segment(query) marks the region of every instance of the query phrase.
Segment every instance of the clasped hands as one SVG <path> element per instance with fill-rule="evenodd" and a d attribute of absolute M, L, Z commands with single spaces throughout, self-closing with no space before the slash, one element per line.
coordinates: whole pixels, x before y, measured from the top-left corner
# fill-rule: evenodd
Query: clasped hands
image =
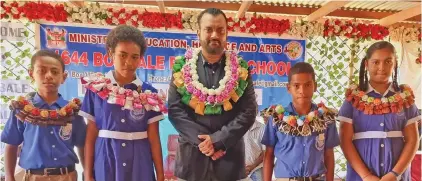
<path fill-rule="evenodd" d="M 203 154 L 212 158 L 212 160 L 217 160 L 223 156 L 224 156 L 226 152 L 222 150 L 220 150 L 216 151 L 213 145 L 210 135 L 198 135 L 198 138 L 203 141 L 198 145 L 199 149 Z"/>

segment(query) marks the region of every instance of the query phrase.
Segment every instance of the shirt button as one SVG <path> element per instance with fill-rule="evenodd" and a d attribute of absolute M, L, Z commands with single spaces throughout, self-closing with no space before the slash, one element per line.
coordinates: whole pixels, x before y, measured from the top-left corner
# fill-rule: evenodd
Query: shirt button
<path fill-rule="evenodd" d="M 122 143 L 122 146 L 125 147 L 127 145 L 124 143 Z"/>
<path fill-rule="evenodd" d="M 303 144 L 304 148 L 306 145 L 307 144 Z"/>
<path fill-rule="evenodd" d="M 125 121 L 125 119 L 121 119 L 121 122 L 124 123 Z"/>
<path fill-rule="evenodd" d="M 123 166 L 126 166 L 126 163 L 123 163 Z"/>
<path fill-rule="evenodd" d="M 51 130 L 50 134 L 54 134 L 53 130 L 52 132 Z"/>
<path fill-rule="evenodd" d="M 305 162 L 303 162 L 301 163 L 305 164 Z"/>
<path fill-rule="evenodd" d="M 53 148 L 55 148 L 55 145 L 52 145 Z"/>
<path fill-rule="evenodd" d="M 57 159 L 58 158 L 54 158 L 55 162 Z"/>
<path fill-rule="evenodd" d="M 381 144 L 381 147 L 384 147 L 384 144 Z"/>
<path fill-rule="evenodd" d="M 385 165 L 382 163 L 379 165 L 382 167 Z"/>
<path fill-rule="evenodd" d="M 380 123 L 380 126 L 384 126 L 384 123 Z"/>

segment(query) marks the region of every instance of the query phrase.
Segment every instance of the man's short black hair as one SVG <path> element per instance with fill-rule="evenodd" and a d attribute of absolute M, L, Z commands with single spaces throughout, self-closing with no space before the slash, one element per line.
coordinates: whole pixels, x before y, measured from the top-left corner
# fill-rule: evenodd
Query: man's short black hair
<path fill-rule="evenodd" d="M 288 82 L 290 83 L 292 76 L 296 74 L 305 73 L 311 74 L 312 76 L 313 81 L 315 82 L 315 72 L 311 64 L 304 62 L 297 62 L 289 71 L 288 78 Z"/>
<path fill-rule="evenodd" d="M 147 48 L 147 43 L 142 32 L 138 29 L 132 26 L 126 25 L 119 25 L 113 29 L 108 33 L 106 43 L 106 49 L 108 54 L 110 50 L 112 54 L 113 53 L 114 53 L 116 47 L 119 42 L 133 42 L 139 46 L 140 48 L 140 56 L 143 56 Z"/>
<path fill-rule="evenodd" d="M 215 16 L 213 17 L 220 15 L 220 14 L 223 15 L 224 18 L 226 22 L 226 26 L 227 24 L 227 18 L 225 14 L 222 10 L 215 8 L 208 8 L 204 10 L 198 15 L 197 20 L 199 27 L 201 27 L 201 20 L 204 14 L 209 14 Z"/>
<path fill-rule="evenodd" d="M 41 57 L 50 57 L 55 59 L 59 61 L 61 65 L 63 73 L 65 69 L 65 65 L 63 61 L 61 56 L 57 54 L 53 51 L 49 50 L 38 50 L 31 58 L 31 60 L 30 69 L 33 70 L 37 59 Z"/>

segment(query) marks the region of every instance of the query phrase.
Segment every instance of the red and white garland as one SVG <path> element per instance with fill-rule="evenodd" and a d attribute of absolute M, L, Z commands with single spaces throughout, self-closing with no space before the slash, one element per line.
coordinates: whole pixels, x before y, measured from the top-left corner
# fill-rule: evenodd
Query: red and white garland
<path fill-rule="evenodd" d="M 139 110 L 144 109 L 148 111 L 152 110 L 156 112 L 167 112 L 167 109 L 165 105 L 166 96 L 161 90 L 160 94 L 157 93 L 153 93 L 149 90 L 142 92 L 142 88 L 138 86 L 138 90 L 134 90 L 128 89 L 111 84 L 111 80 L 107 78 L 101 73 L 94 73 L 87 77 L 80 78 L 84 87 L 94 92 L 100 97 L 105 100 L 109 103 L 119 105 L 128 110 Z"/>
<path fill-rule="evenodd" d="M 404 84 L 400 86 L 401 92 L 398 92 L 388 97 L 376 98 L 368 95 L 363 91 L 359 90 L 357 85 L 353 84 L 346 90 L 346 100 L 348 101 L 357 109 L 364 112 L 364 114 L 373 115 L 373 114 L 378 115 L 382 114 L 395 113 L 401 112 L 405 108 L 409 108 L 415 102 L 415 98 L 414 94 L 412 90 L 409 86 Z"/>
<path fill-rule="evenodd" d="M 48 3 L 30 2 L 20 2 L 1 1 L 1 19 L 17 19 L 26 18 L 31 21 L 44 20 L 56 22 L 66 22 L 105 25 L 116 25 L 125 24 L 145 28 L 164 28 L 187 29 L 196 31 L 198 29 L 197 20 L 199 12 L 187 11 L 172 13 L 167 13 L 151 12 L 144 10 L 129 10 L 125 8 L 102 8 L 99 3 L 91 3 L 86 7 L 73 7 L 69 6 L 65 3 L 59 3 L 54 6 Z M 280 20 L 255 14 L 251 17 L 237 18 L 228 18 L 228 29 L 231 31 L 255 34 L 259 33 L 268 34 L 276 34 L 280 35 L 286 33 L 295 36 L 307 37 L 318 36 L 330 37 L 335 36 L 344 36 L 349 38 L 381 40 L 390 35 L 391 35 L 393 40 L 416 41 L 420 42 L 421 38 L 421 28 L 417 27 L 413 28 L 395 27 L 388 28 L 377 24 L 366 24 L 351 20 L 329 19 L 323 24 L 316 22 L 308 22 L 300 20 L 297 22 L 290 22 L 288 19 Z"/>
<path fill-rule="evenodd" d="M 339 36 L 344 36 L 349 38 L 368 39 L 381 40 L 390 34 L 389 33 L 388 28 L 377 24 L 366 24 L 350 21 L 352 20 L 338 20 L 340 19 L 332 20 L 329 19 L 325 21 L 324 28 L 324 37 Z"/>

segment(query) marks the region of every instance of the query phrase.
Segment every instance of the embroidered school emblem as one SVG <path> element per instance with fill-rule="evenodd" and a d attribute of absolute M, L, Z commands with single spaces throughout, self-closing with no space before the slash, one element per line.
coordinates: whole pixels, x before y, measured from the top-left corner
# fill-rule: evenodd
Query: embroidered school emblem
<path fill-rule="evenodd" d="M 130 111 L 130 115 L 133 120 L 137 122 L 143 119 L 145 115 L 145 109 L 140 109 L 138 110 L 132 110 Z"/>
<path fill-rule="evenodd" d="M 72 130 L 72 124 L 68 124 L 65 126 L 61 126 L 59 133 L 60 136 L 62 140 L 69 140 L 71 138 Z"/>
<path fill-rule="evenodd" d="M 316 138 L 315 146 L 317 150 L 322 151 L 324 149 L 325 141 L 325 137 L 324 133 L 320 133 L 322 134 L 319 134 Z"/>

